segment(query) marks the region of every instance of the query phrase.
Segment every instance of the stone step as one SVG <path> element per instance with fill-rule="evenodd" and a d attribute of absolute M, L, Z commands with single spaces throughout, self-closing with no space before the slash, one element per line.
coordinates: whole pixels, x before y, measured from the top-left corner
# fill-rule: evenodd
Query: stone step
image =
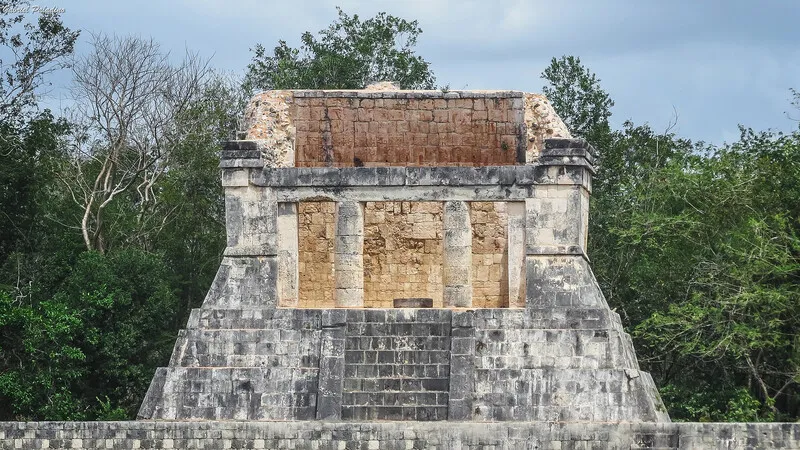
<path fill-rule="evenodd" d="M 336 310 L 285 308 L 272 309 L 264 308 L 232 309 L 220 308 L 199 308 L 192 311 L 186 328 L 227 329 L 293 329 L 320 328 L 324 316 L 342 315 L 342 323 L 366 322 L 375 323 L 409 322 L 412 317 L 417 322 L 439 322 L 457 320 L 467 314 L 476 325 L 485 328 L 585 329 L 609 329 L 622 330 L 621 320 L 617 313 L 606 308 L 534 307 L 521 309 L 483 309 L 467 310 L 433 309 L 340 309 Z"/>
<path fill-rule="evenodd" d="M 439 371 L 449 370 L 450 354 L 472 354 L 476 367 L 498 369 L 566 368 L 578 369 L 639 368 L 628 334 L 612 330 L 476 329 L 474 339 L 466 341 L 445 336 L 430 336 L 430 327 L 441 327 L 435 324 L 394 324 L 394 329 L 388 324 L 348 323 L 344 355 L 346 364 L 371 365 L 375 371 L 412 373 L 418 365 L 444 365 Z M 185 367 L 315 367 L 319 364 L 321 337 L 321 329 L 288 330 L 284 329 L 191 329 L 180 331 L 169 365 Z M 404 332 L 413 333 L 418 330 L 423 335 L 405 336 Z M 378 327 L 386 332 L 377 333 Z"/>
<path fill-rule="evenodd" d="M 226 368 L 196 368 L 170 367 L 158 369 L 139 413 L 139 418 L 162 420 L 206 420 L 210 419 L 259 420 L 315 420 L 318 383 L 318 369 L 309 368 L 261 367 Z"/>
<path fill-rule="evenodd" d="M 535 369 L 512 372 L 476 371 L 476 394 L 471 407 L 472 421 L 648 421 L 663 420 L 665 412 L 648 400 L 654 387 L 652 380 L 646 372 L 618 370 L 549 370 Z M 159 368 L 151 389 L 142 408 L 140 417 L 150 419 L 200 420 L 212 417 L 245 420 L 313 420 L 316 410 L 318 371 L 313 369 L 282 368 L 181 368 Z M 364 407 L 359 410 L 353 409 L 353 419 L 403 419 L 393 410 L 382 411 L 391 415 L 377 416 L 362 411 L 371 407 L 394 407 L 401 394 L 435 395 L 435 399 L 421 398 L 419 404 L 401 406 L 427 407 L 433 409 L 449 407 L 443 385 L 433 390 L 395 391 L 356 391 L 343 393 L 343 406 Z"/>
<path fill-rule="evenodd" d="M 665 421 L 669 418 L 660 402 L 655 401 L 656 388 L 649 373 L 631 369 L 553 369 L 489 370 L 475 369 L 475 390 L 478 394 L 472 402 L 472 420 L 503 421 L 511 420 L 534 421 Z"/>
<path fill-rule="evenodd" d="M 192 310 L 186 328 L 225 329 L 285 329 L 289 330 L 306 329 L 318 329 L 321 325 L 321 317 L 324 310 L 314 309 L 281 308 L 277 309 L 263 308 L 241 309 L 219 308 L 197 308 Z"/>
<path fill-rule="evenodd" d="M 320 329 L 304 329 L 298 330 L 274 328 L 276 329 L 210 330 L 193 329 L 180 331 L 170 362 L 170 366 L 193 367 L 250 367 L 269 368 L 278 367 L 315 368 L 319 366 L 319 361 L 321 333 Z"/>

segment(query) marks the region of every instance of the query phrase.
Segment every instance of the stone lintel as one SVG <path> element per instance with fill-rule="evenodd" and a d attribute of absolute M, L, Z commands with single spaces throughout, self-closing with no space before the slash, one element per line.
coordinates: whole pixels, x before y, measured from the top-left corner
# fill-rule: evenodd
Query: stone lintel
<path fill-rule="evenodd" d="M 573 173 L 580 174 L 582 169 L 588 170 L 592 168 L 591 164 L 580 156 L 562 157 L 557 164 L 551 163 L 537 165 L 519 166 L 508 165 L 504 166 L 460 167 L 445 166 L 425 167 L 311 167 L 289 168 L 266 168 L 260 173 L 254 172 L 251 177 L 251 184 L 279 188 L 302 187 L 339 187 L 343 188 L 393 186 L 482 186 L 491 185 L 514 186 L 529 186 L 543 184 L 579 184 L 583 183 L 582 176 L 576 178 Z M 552 177 L 551 172 L 553 167 L 563 167 L 562 175 L 570 174 L 573 179 Z"/>

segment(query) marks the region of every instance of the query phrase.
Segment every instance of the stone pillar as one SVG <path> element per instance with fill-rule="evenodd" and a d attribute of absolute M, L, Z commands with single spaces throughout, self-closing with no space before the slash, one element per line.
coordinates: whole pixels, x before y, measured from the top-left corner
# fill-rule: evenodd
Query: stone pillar
<path fill-rule="evenodd" d="M 535 178 L 537 183 L 532 197 L 525 199 L 526 303 L 528 307 L 574 306 L 604 303 L 590 296 L 582 295 L 580 289 L 585 284 L 592 284 L 582 273 L 587 261 L 586 250 L 588 222 L 588 208 L 594 157 L 593 150 L 585 141 L 578 139 L 547 139 L 536 169 Z"/>
<path fill-rule="evenodd" d="M 507 247 L 508 259 L 507 257 L 508 283 L 508 307 L 513 308 L 524 307 L 525 301 L 525 203 L 521 202 L 507 202 L 507 236 L 508 242 Z"/>
<path fill-rule="evenodd" d="M 443 298 L 444 307 L 452 307 L 467 308 L 472 307 L 472 232 L 469 211 L 469 203 L 462 201 L 449 201 L 444 203 L 444 234 L 443 283 L 444 287 Z"/>
<path fill-rule="evenodd" d="M 220 267 L 203 304 L 204 308 L 273 308 L 277 306 L 277 282 L 278 278 L 277 261 L 277 201 L 275 193 L 271 188 L 256 186 L 250 183 L 251 168 L 257 170 L 264 166 L 254 142 L 245 141 L 233 141 L 226 144 L 220 165 L 222 169 L 222 182 L 225 192 L 227 244 Z"/>
<path fill-rule="evenodd" d="M 335 283 L 336 289 L 335 301 L 336 307 L 364 307 L 363 246 L 364 230 L 363 205 L 355 201 L 342 201 L 337 204 L 336 211 L 336 230 L 334 256 Z"/>
<path fill-rule="evenodd" d="M 278 285 L 279 305 L 283 307 L 297 307 L 299 296 L 298 290 L 299 282 L 298 259 L 299 234 L 298 229 L 298 203 L 278 203 L 278 210 L 277 228 L 278 236 Z"/>

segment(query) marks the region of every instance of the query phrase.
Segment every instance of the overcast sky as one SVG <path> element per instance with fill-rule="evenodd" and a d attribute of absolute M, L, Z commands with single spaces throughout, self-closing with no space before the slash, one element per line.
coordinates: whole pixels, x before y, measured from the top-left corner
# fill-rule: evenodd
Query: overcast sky
<path fill-rule="evenodd" d="M 738 139 L 738 123 L 757 129 L 771 128 L 788 131 L 798 127 L 787 115 L 787 110 L 793 117 L 789 88 L 800 88 L 800 1 L 796 0 L 451 0 L 337 0 L 228 0 L 52 1 L 33 4 L 65 8 L 63 19 L 68 27 L 84 30 L 77 51 L 87 51 L 91 31 L 152 37 L 175 54 L 189 48 L 211 58 L 213 67 L 243 74 L 256 42 L 271 49 L 280 38 L 297 46 L 301 32 L 322 30 L 336 18 L 335 6 L 367 18 L 382 10 L 409 20 L 417 19 L 423 31 L 416 51 L 431 63 L 439 84 L 449 84 L 452 89 L 507 89 L 542 92 L 541 73 L 553 56 L 576 55 L 602 80 L 601 84 L 616 102 L 611 123 L 619 127 L 628 118 L 662 131 L 677 110 L 677 133 L 685 137 L 717 143 Z M 52 97 L 59 97 L 58 80 Z"/>

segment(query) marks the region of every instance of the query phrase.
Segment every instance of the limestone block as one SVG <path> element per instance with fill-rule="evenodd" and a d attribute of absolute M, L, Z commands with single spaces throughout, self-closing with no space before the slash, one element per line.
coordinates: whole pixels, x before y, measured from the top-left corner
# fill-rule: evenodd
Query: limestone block
<path fill-rule="evenodd" d="M 353 442 L 361 443 L 364 448 L 393 449 L 421 448 L 462 449 L 488 448 L 510 450 L 522 450 L 534 447 L 547 450 L 574 448 L 603 448 L 611 449 L 648 448 L 684 450 L 715 448 L 781 448 L 792 449 L 800 447 L 800 423 L 661 423 L 633 422 L 622 423 L 556 422 L 485 422 L 478 425 L 468 422 L 352 422 L 312 420 L 308 421 L 276 422 L 189 421 L 158 424 L 151 421 L 81 422 L 0 422 L 0 444 L 7 448 L 33 449 L 50 447 L 69 448 L 290 448 L 301 450 L 347 448 Z"/>
<path fill-rule="evenodd" d="M 354 308 L 363 307 L 364 299 L 364 290 L 361 288 L 343 288 L 337 287 L 335 294 L 336 307 L 341 308 Z M 337 285 L 338 287 L 338 276 L 337 278 Z M 343 284 L 347 284 L 344 281 Z"/>
<path fill-rule="evenodd" d="M 273 256 L 265 257 L 224 257 L 219 269 L 203 303 L 203 308 L 216 307 L 241 308 L 273 308 L 277 306 L 278 295 L 277 290 L 278 268 L 277 257 Z"/>
<path fill-rule="evenodd" d="M 527 255 L 526 260 L 526 305 L 530 307 L 563 306 L 598 307 L 609 308 L 584 257 L 580 256 L 561 256 L 557 255 L 541 256 Z"/>
<path fill-rule="evenodd" d="M 336 232 L 337 236 L 363 236 L 364 223 L 363 214 L 363 207 L 359 202 L 347 201 L 337 202 L 336 215 Z"/>
<path fill-rule="evenodd" d="M 507 244 L 507 269 L 508 289 L 509 307 L 523 307 L 525 303 L 525 282 L 526 278 L 525 257 L 526 228 L 525 223 L 525 203 L 519 202 L 509 202 L 507 205 L 507 213 L 508 217 L 507 228 L 508 243 Z"/>
<path fill-rule="evenodd" d="M 250 186 L 246 187 L 230 187 L 225 190 L 226 219 L 227 241 L 226 256 L 269 256 L 277 254 L 277 201 L 272 189 Z"/>
<path fill-rule="evenodd" d="M 445 285 L 443 293 L 443 303 L 445 307 L 458 308 L 470 308 L 472 305 L 472 285 Z"/>
<path fill-rule="evenodd" d="M 246 134 L 246 139 L 257 141 L 266 167 L 291 167 L 295 165 L 295 139 L 297 131 L 290 113 L 290 106 L 293 102 L 293 91 L 266 91 L 258 94 L 251 99 L 245 109 L 244 117 Z"/>
<path fill-rule="evenodd" d="M 530 164 L 535 162 L 544 147 L 544 140 L 550 138 L 570 138 L 571 135 L 565 124 L 557 114 L 548 99 L 544 95 L 538 94 L 524 93 L 524 119 L 527 132 L 527 139 L 528 141 L 525 156 L 525 163 Z"/>
<path fill-rule="evenodd" d="M 536 254 L 541 252 L 538 248 L 546 248 L 550 254 L 569 254 L 585 252 L 585 231 L 588 220 L 588 197 L 580 187 L 565 191 L 558 189 L 549 192 L 548 186 L 538 188 L 548 195 L 525 199 L 525 232 L 526 254 Z M 559 196 L 550 196 L 551 193 Z"/>
<path fill-rule="evenodd" d="M 299 299 L 299 236 L 297 203 L 279 203 L 278 208 L 277 230 L 278 256 L 278 286 L 279 302 L 281 306 L 297 306 Z"/>

